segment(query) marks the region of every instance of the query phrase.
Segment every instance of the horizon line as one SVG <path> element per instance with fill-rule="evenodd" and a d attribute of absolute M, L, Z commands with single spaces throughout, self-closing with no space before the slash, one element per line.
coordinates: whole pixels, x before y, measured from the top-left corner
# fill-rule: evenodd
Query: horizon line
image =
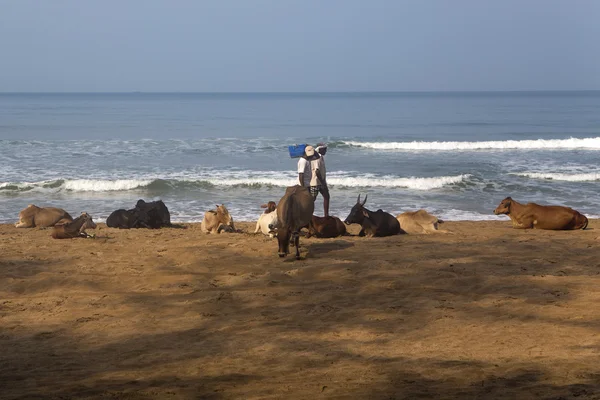
<path fill-rule="evenodd" d="M 600 89 L 521 89 L 517 90 L 387 90 L 383 91 L 377 90 L 359 90 L 337 91 L 136 91 L 53 91 L 0 91 L 0 95 L 11 94 L 221 94 L 225 95 L 230 94 L 435 94 L 446 93 L 450 94 L 465 93 L 538 93 L 561 92 L 600 92 Z"/>

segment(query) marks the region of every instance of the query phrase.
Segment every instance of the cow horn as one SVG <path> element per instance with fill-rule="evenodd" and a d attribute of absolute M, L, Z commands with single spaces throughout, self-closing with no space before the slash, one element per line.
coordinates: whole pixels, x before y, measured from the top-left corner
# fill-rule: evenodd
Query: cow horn
<path fill-rule="evenodd" d="M 368 195 L 369 194 L 365 195 L 365 197 L 361 205 L 364 206 L 364 204 L 365 204 L 367 200 Z"/>
<path fill-rule="evenodd" d="M 359 193 L 357 200 L 357 204 L 361 203 L 360 202 L 360 195 Z"/>

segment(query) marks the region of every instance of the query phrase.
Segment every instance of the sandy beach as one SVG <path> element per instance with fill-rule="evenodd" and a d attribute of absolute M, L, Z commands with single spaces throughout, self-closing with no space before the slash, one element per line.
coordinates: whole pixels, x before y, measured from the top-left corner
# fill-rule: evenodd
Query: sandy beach
<path fill-rule="evenodd" d="M 455 234 L 403 235 L 385 238 L 342 237 L 334 239 L 301 238 L 302 260 L 277 258 L 277 240 L 252 234 L 254 223 L 236 224 L 246 233 L 205 235 L 198 224 L 183 224 L 186 229 L 116 230 L 99 223 L 95 239 L 53 240 L 50 229 L 18 229 L 8 224 L 0 225 L 0 397 L 11 399 L 55 398 L 198 399 L 395 399 L 414 398 L 543 399 L 600 399 L 600 283 L 599 220 L 591 220 L 588 230 L 562 232 L 512 229 L 507 219 L 491 222 L 448 222 L 443 226 Z M 349 231 L 358 233 L 356 224 Z"/>

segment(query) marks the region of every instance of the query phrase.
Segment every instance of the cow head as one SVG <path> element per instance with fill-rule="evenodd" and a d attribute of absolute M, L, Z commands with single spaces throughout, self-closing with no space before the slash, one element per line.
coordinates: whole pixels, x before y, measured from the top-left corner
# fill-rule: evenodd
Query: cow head
<path fill-rule="evenodd" d="M 269 224 L 270 233 L 274 235 L 278 241 L 278 253 L 279 257 L 284 257 L 291 252 L 289 250 L 290 245 L 290 241 L 292 238 L 292 233 L 290 228 L 286 226 L 282 226 L 281 221 L 276 220 L 274 224 Z"/>
<path fill-rule="evenodd" d="M 216 212 L 218 221 L 223 224 L 230 226 L 234 228 L 233 220 L 226 207 L 222 204 L 223 205 L 217 205 L 216 208 Z"/>
<path fill-rule="evenodd" d="M 292 234 L 290 229 L 280 229 L 282 228 L 276 230 L 276 235 L 278 242 L 278 253 L 279 257 L 284 257 L 290 253 L 289 246 L 290 248 L 290 242 Z"/>
<path fill-rule="evenodd" d="M 84 221 L 78 232 L 84 232 L 86 228 L 87 229 L 95 229 L 97 226 L 90 215 L 84 212 L 83 212 L 80 217 L 84 219 Z"/>
<path fill-rule="evenodd" d="M 368 195 L 366 195 L 362 203 L 360 201 L 360 193 L 357 199 L 357 203 L 353 207 L 350 212 L 350 213 L 344 222 L 348 225 L 353 223 L 362 224 L 364 217 L 364 204 L 366 203 Z"/>
<path fill-rule="evenodd" d="M 268 203 L 261 205 L 261 208 L 265 208 L 265 209 L 264 213 L 267 214 L 272 212 L 276 210 L 276 208 L 277 204 L 275 202 L 271 201 L 268 202 Z"/>
<path fill-rule="evenodd" d="M 495 216 L 496 215 L 503 214 L 507 214 L 507 216 L 510 212 L 510 207 L 512 202 L 512 198 L 510 197 L 506 197 L 508 198 L 503 199 L 498 206 L 494 211 Z"/>

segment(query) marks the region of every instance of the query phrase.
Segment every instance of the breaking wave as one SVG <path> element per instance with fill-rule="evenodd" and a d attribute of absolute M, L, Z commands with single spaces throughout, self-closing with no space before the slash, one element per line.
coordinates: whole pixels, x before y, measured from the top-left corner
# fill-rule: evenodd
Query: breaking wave
<path fill-rule="evenodd" d="M 350 146 L 367 148 L 380 150 L 421 151 L 441 151 L 464 150 L 500 150 L 509 149 L 513 150 L 517 149 L 524 150 L 555 149 L 577 149 L 600 150 L 600 137 L 593 138 L 584 138 L 554 139 L 548 140 L 544 139 L 528 140 L 489 141 L 473 142 L 460 142 L 456 141 L 440 142 L 436 141 L 430 142 L 422 142 L 418 141 L 408 142 L 371 142 L 343 141 L 346 145 Z"/>
<path fill-rule="evenodd" d="M 204 189 L 214 187 L 242 187 L 246 188 L 277 187 L 285 187 L 297 184 L 297 178 L 292 174 L 273 171 L 260 173 L 263 177 L 237 177 L 238 173 L 228 176 L 224 174 L 222 176 L 190 178 L 166 179 L 130 179 L 108 180 L 78 179 L 70 180 L 66 179 L 50 180 L 35 182 L 8 182 L 0 183 L 0 193 L 39 192 L 105 192 L 139 190 L 149 190 L 162 191 Z M 373 174 L 363 174 L 359 176 L 350 176 L 346 173 L 332 173 L 328 180 L 328 184 L 335 187 L 350 188 L 358 187 L 405 188 L 416 190 L 429 190 L 460 183 L 468 179 L 471 175 L 465 174 L 453 176 L 423 177 L 377 176 Z"/>
<path fill-rule="evenodd" d="M 522 173 L 512 173 L 515 175 L 529 178 L 551 180 L 567 181 L 576 182 L 596 181 L 600 180 L 600 172 L 590 173 L 576 174 L 554 173 L 544 173 L 524 172 Z"/>

